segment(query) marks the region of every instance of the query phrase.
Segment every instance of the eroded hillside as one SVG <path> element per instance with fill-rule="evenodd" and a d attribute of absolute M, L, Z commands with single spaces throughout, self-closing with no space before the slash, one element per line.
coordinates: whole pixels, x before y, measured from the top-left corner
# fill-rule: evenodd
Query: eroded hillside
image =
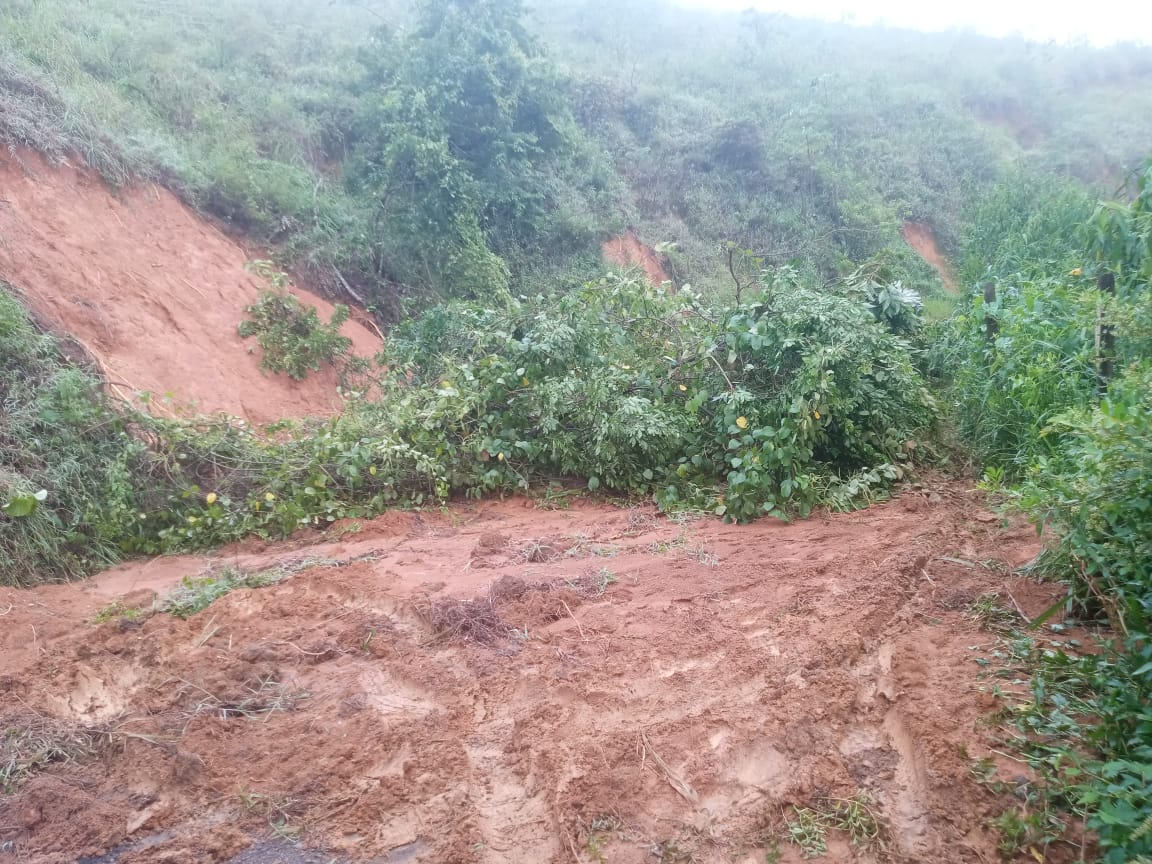
<path fill-rule="evenodd" d="M 151 393 L 153 410 L 166 414 L 223 412 L 262 424 L 284 418 L 331 414 L 340 409 L 336 372 L 328 368 L 299 382 L 282 375 L 270 375 L 260 369 L 260 351 L 236 332 L 245 310 L 268 284 L 244 268 L 249 259 L 263 257 L 258 250 L 248 250 L 183 205 L 171 192 L 149 183 L 112 191 L 94 172 L 50 164 L 31 151 L 0 155 L 0 278 L 20 291 L 43 326 L 76 342 L 100 367 L 112 388 L 128 399 L 142 392 Z M 358 355 L 371 356 L 380 348 L 378 335 L 353 319 L 342 327 Z M 299 298 L 316 308 L 325 320 L 331 317 L 333 305 L 306 292 L 294 291 Z"/>

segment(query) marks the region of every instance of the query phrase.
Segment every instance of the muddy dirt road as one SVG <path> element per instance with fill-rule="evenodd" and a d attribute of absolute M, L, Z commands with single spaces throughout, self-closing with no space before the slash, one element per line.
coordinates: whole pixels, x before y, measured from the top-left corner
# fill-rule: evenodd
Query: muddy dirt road
<path fill-rule="evenodd" d="M 1055 591 L 1009 575 L 1039 550 L 1032 530 L 1005 526 L 963 487 L 942 482 L 865 511 L 785 525 L 726 526 L 710 519 L 671 521 L 649 510 L 576 502 L 567 510 L 541 510 L 521 501 L 460 505 L 441 513 L 397 514 L 278 547 L 250 543 L 210 559 L 162 559 L 123 566 L 86 584 L 0 591 L 0 720 L 9 756 L 36 739 L 47 749 L 40 760 L 11 771 L 15 791 L 0 798 L 0 862 L 501 862 L 764 862 L 794 805 L 864 796 L 882 831 L 877 842 L 857 848 L 832 830 L 825 861 L 983 862 L 998 859 L 988 820 L 1004 808 L 969 772 L 992 744 L 982 718 L 994 705 L 973 657 L 996 640 L 967 613 L 974 600 L 994 590 L 1035 615 Z M 277 584 L 234 591 L 186 620 L 150 608 L 188 577 L 227 569 L 273 572 Z M 781 839 L 779 861 L 800 861 L 800 849 Z"/>

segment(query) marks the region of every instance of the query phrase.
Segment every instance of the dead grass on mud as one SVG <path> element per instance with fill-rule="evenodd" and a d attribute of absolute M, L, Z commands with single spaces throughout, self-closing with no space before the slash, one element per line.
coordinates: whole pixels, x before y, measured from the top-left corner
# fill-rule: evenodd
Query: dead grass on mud
<path fill-rule="evenodd" d="M 9 794 L 24 780 L 53 764 L 60 764 L 87 757 L 95 752 L 106 737 L 105 732 L 59 721 L 28 710 L 21 710 L 0 716 L 0 794 Z"/>
<path fill-rule="evenodd" d="M 504 575 L 490 584 L 485 594 L 466 600 L 451 597 L 438 599 L 426 597 L 414 603 L 414 610 L 432 631 L 433 636 L 426 644 L 456 641 L 469 642 L 481 645 L 491 645 L 503 639 L 528 635 L 507 623 L 500 615 L 500 608 L 533 596 L 550 595 L 561 610 L 545 616 L 544 623 L 559 619 L 565 613 L 574 617 L 572 598 L 578 600 L 600 597 L 617 578 L 609 569 L 588 567 L 574 578 L 548 581 L 529 581 L 518 575 Z M 553 560 L 549 559 L 525 558 L 530 561 Z"/>

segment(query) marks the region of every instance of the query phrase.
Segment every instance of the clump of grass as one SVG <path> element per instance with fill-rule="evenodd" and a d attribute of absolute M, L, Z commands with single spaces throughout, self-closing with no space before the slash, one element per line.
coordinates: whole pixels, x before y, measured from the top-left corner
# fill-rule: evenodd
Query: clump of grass
<path fill-rule="evenodd" d="M 652 856 L 662 864 L 697 864 L 702 860 L 699 856 L 697 845 L 691 838 L 679 837 L 669 839 L 653 845 L 650 851 Z"/>
<path fill-rule="evenodd" d="M 985 629 L 995 632 L 1003 632 L 1011 629 L 1019 624 L 1020 620 L 1017 613 L 1002 603 L 999 592 L 988 592 L 981 595 L 969 604 L 966 611 L 969 618 L 977 622 Z"/>
<path fill-rule="evenodd" d="M 583 596 L 593 598 L 603 597 L 609 586 L 618 582 L 619 580 L 615 573 L 606 567 L 595 568 L 590 566 L 576 579 L 565 580 L 564 584 Z"/>
<path fill-rule="evenodd" d="M 66 763 L 91 754 L 95 749 L 100 736 L 92 730 L 65 723 L 30 712 L 25 712 L 0 718 L 0 794 L 11 794 L 23 781 L 52 764 Z"/>
<path fill-rule="evenodd" d="M 578 832 L 586 838 L 583 844 L 588 855 L 596 862 L 607 862 L 606 849 L 616 840 L 627 840 L 628 836 L 625 824 L 621 818 L 614 814 L 603 814 L 594 817 L 586 823 L 582 818 L 578 822 Z"/>
<path fill-rule="evenodd" d="M 539 539 L 530 541 L 522 546 L 518 554 L 519 559 L 525 563 L 546 563 L 559 559 L 567 552 L 568 546 L 563 546 L 557 541 L 546 539 Z"/>
<path fill-rule="evenodd" d="M 794 817 L 786 821 L 788 839 L 800 849 L 804 858 L 815 858 L 823 855 L 827 852 L 826 835 L 826 827 L 821 814 L 809 808 L 794 808 Z"/>
<path fill-rule="evenodd" d="M 645 549 L 649 554 L 658 555 L 668 554 L 675 552 L 684 557 L 698 562 L 708 567 L 717 567 L 720 562 L 719 557 L 702 543 L 692 544 L 688 531 L 682 528 L 675 538 L 668 540 L 655 541 L 647 545 Z"/>
<path fill-rule="evenodd" d="M 720 561 L 719 556 L 714 553 L 701 543 L 685 552 L 688 557 L 710 568 L 719 566 Z"/>
<path fill-rule="evenodd" d="M 185 577 L 180 587 L 163 598 L 159 603 L 158 610 L 182 619 L 187 619 L 207 608 L 218 599 L 237 589 L 266 587 L 282 581 L 288 575 L 282 570 L 271 570 L 255 573 L 249 573 L 231 566 L 196 577 Z"/>
<path fill-rule="evenodd" d="M 117 600 L 99 610 L 93 618 L 93 623 L 99 625 L 113 621 L 137 622 L 149 616 L 153 610 L 149 607 L 128 607 L 121 601 Z"/>
<path fill-rule="evenodd" d="M 274 838 L 290 842 L 295 842 L 300 839 L 303 829 L 292 822 L 292 810 L 298 801 L 286 796 L 270 795 L 253 791 L 241 791 L 238 796 L 246 810 L 266 820 Z"/>
<path fill-rule="evenodd" d="M 634 510 L 629 512 L 628 526 L 624 533 L 625 536 L 632 537 L 641 535 L 655 529 L 658 525 L 657 519 L 649 513 L 637 510 Z"/>
<path fill-rule="evenodd" d="M 218 599 L 237 589 L 248 588 L 260 588 L 278 584 L 296 573 L 316 567 L 327 566 L 341 566 L 352 562 L 318 558 L 305 558 L 297 561 L 281 564 L 273 568 L 256 572 L 249 572 L 233 566 L 225 566 L 217 569 L 210 568 L 198 577 L 184 577 L 180 587 L 163 598 L 156 606 L 157 611 L 166 612 L 182 619 L 187 619 L 205 609 Z"/>
<path fill-rule="evenodd" d="M 838 831 L 847 834 L 853 846 L 883 852 L 889 845 L 887 827 L 874 811 L 867 796 L 861 792 L 850 798 L 823 798 L 808 807 L 793 807 L 793 817 L 785 821 L 787 839 L 798 847 L 805 858 L 821 857 L 827 850 L 827 831 Z"/>
<path fill-rule="evenodd" d="M 657 555 L 667 554 L 672 551 L 685 548 L 689 542 L 689 538 L 687 532 L 682 529 L 675 538 L 668 540 L 653 541 L 645 547 L 645 551 L 650 554 Z M 670 520 L 675 521 L 670 515 Z"/>
<path fill-rule="evenodd" d="M 40 151 L 52 162 L 62 163 L 75 154 L 81 154 L 87 163 L 116 186 L 125 183 L 134 171 L 142 175 L 149 173 L 146 165 L 130 166 L 121 150 L 100 134 L 86 117 L 84 111 L 64 103 L 57 88 L 12 55 L 0 49 L 0 142 L 13 152 L 18 147 L 27 147 Z"/>

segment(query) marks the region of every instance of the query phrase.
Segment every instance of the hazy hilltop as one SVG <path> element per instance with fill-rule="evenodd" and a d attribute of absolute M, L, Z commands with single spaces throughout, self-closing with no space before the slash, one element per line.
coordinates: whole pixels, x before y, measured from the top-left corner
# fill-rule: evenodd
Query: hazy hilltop
<path fill-rule="evenodd" d="M 491 286 L 527 289 L 539 278 L 573 284 L 598 270 L 600 242 L 631 224 L 649 244 L 667 243 L 673 278 L 715 290 L 730 284 L 720 246 L 729 241 L 775 264 L 791 261 L 825 277 L 881 255 L 908 282 L 933 291 L 936 275 L 908 252 L 899 231 L 907 220 L 930 226 L 947 252 L 960 258 L 965 208 L 996 181 L 1015 173 L 1110 193 L 1141 160 L 1152 135 L 1152 50 L 1127 45 L 1103 49 L 835 24 L 761 13 L 710 13 L 648 0 L 534 3 L 522 20 L 515 2 L 481 4 L 420 23 L 408 3 L 97 0 L 77 6 L 64 0 L 10 0 L 0 11 L 0 69 L 6 138 L 57 154 L 76 149 L 113 179 L 139 174 L 166 182 L 208 213 L 279 249 L 325 291 L 362 296 L 392 318 L 404 297 L 484 293 Z M 434 188 L 466 208 L 416 207 L 396 191 Z M 510 105 L 503 118 L 486 126 L 485 110 Z M 456 109 L 469 102 L 478 106 L 476 118 Z M 473 75 L 486 68 L 511 77 Z"/>
<path fill-rule="evenodd" d="M 858 262 L 893 240 L 900 219 L 930 223 L 955 252 L 964 209 L 983 188 L 1017 169 L 1056 180 L 1070 178 L 1109 194 L 1145 157 L 1152 129 L 1152 50 L 1128 45 L 1102 49 L 989 38 L 967 33 L 930 34 L 881 27 L 858 27 L 756 12 L 720 13 L 678 8 L 651 0 L 543 4 L 534 6 L 535 17 L 553 52 L 572 71 L 573 108 L 583 127 L 601 141 L 634 191 L 637 214 L 651 232 L 684 241 L 699 260 L 717 239 L 736 239 L 779 260 L 792 254 L 831 263 L 842 254 Z"/>

